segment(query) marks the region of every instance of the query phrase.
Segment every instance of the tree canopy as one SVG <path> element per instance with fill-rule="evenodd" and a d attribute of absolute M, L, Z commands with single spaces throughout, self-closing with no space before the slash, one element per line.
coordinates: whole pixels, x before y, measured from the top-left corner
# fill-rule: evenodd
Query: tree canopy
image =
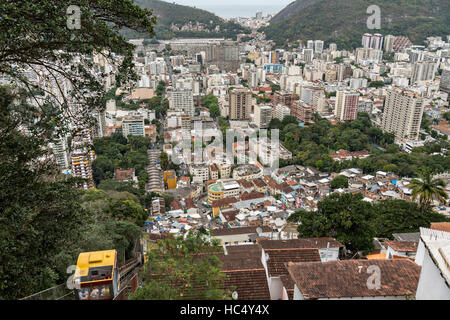
<path fill-rule="evenodd" d="M 132 60 L 134 46 L 126 41 L 118 32 L 123 27 L 153 34 L 156 20 L 151 11 L 135 6 L 132 0 L 117 1 L 113 0 L 63 0 L 59 1 L 45 0 L 9 0 L 0 2 L 0 10 L 2 17 L 0 24 L 0 72 L 6 75 L 29 91 L 37 104 L 41 105 L 42 93 L 46 92 L 46 97 L 63 110 L 61 119 L 69 119 L 77 126 L 82 126 L 90 116 L 90 112 L 101 106 L 104 96 L 103 76 L 99 77 L 94 74 L 93 59 L 94 55 L 99 54 L 110 60 L 114 54 L 123 57 L 117 64 L 117 72 L 116 79 L 118 83 L 124 85 L 137 79 Z M 42 78 L 57 85 L 59 93 L 44 87 L 38 87 L 25 72 L 39 72 Z M 79 10 L 80 27 L 71 27 L 77 18 L 76 10 Z M 68 107 L 74 100 L 78 106 L 76 111 Z M 62 89 L 68 85 L 72 89 L 68 95 Z"/>
<path fill-rule="evenodd" d="M 137 79 L 132 61 L 134 46 L 126 41 L 118 32 L 123 26 L 151 33 L 156 20 L 150 11 L 141 9 L 130 0 L 77 0 L 73 1 L 27 0 L 7 0 L 0 3 L 0 73 L 9 79 L 11 86 L 7 88 L 0 88 L 0 299 L 17 299 L 63 282 L 67 279 L 66 268 L 75 263 L 80 252 L 115 248 L 124 252 L 125 259 L 128 246 L 140 235 L 140 226 L 126 220 L 126 215 L 110 215 L 103 211 L 92 211 L 94 207 L 83 205 L 83 191 L 77 187 L 83 180 L 62 176 L 55 163 L 49 144 L 56 142 L 70 130 L 76 131 L 90 127 L 92 116 L 91 112 L 103 108 L 105 95 L 103 81 L 106 75 L 103 70 L 94 68 L 94 59 L 98 55 L 110 60 L 116 69 L 116 80 L 119 85 L 126 85 Z M 74 21 L 74 5 L 80 9 L 80 28 L 68 28 Z M 38 87 L 38 83 L 49 83 L 53 85 Z"/>
<path fill-rule="evenodd" d="M 403 200 L 385 200 L 372 204 L 363 200 L 363 194 L 342 194 L 335 193 L 318 202 L 318 212 L 302 210 L 297 211 L 288 218 L 288 222 L 294 222 L 299 223 L 298 231 L 300 237 L 334 237 L 352 251 L 362 251 L 366 254 L 373 250 L 372 237 L 379 237 L 393 239 L 393 233 L 419 232 L 420 227 L 430 228 L 430 222 L 443 222 L 450 221 L 447 217 L 431 210 L 424 212 L 414 203 Z"/>
<path fill-rule="evenodd" d="M 143 283 L 142 288 L 138 289 L 131 297 L 132 300 L 212 300 L 217 300 L 230 299 L 232 293 L 228 290 L 224 289 L 225 274 L 221 271 L 221 261 L 217 258 L 216 254 L 223 254 L 223 249 L 219 246 L 217 241 L 208 242 L 208 237 L 200 233 L 193 234 L 189 233 L 185 239 L 182 237 L 175 238 L 171 237 L 157 242 L 156 247 L 149 251 L 149 258 L 145 266 L 143 274 Z"/>

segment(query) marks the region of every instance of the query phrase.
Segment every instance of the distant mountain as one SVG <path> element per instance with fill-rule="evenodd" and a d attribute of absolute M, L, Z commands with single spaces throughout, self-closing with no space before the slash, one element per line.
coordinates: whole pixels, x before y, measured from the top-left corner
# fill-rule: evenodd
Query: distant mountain
<path fill-rule="evenodd" d="M 223 19 L 208 11 L 158 0 L 135 0 L 134 2 L 141 7 L 152 10 L 154 15 L 157 17 L 158 23 L 155 27 L 157 39 L 170 39 L 176 37 L 215 37 L 236 38 L 237 34 L 250 32 L 249 30 L 233 22 L 227 22 Z M 133 38 L 148 37 L 144 34 L 140 34 L 130 30 L 126 30 L 122 32 L 127 39 Z"/>
<path fill-rule="evenodd" d="M 337 43 L 339 48 L 349 49 L 361 46 L 362 35 L 367 32 L 408 36 L 414 44 L 419 44 L 429 36 L 445 36 L 450 34 L 450 0 L 298 0 L 289 5 L 273 18 L 269 26 L 262 29 L 266 34 L 267 38 L 274 40 L 279 46 L 285 46 L 289 43 L 298 40 L 304 41 L 319 39 Z M 381 9 L 381 30 L 371 30 L 367 28 L 367 20 L 370 15 L 365 12 L 370 5 L 378 5 Z"/>
<path fill-rule="evenodd" d="M 271 23 L 274 23 L 279 22 L 285 19 L 290 15 L 295 13 L 299 10 L 309 5 L 318 1 L 320 0 L 298 0 L 291 3 L 282 10 L 275 15 L 271 20 Z"/>

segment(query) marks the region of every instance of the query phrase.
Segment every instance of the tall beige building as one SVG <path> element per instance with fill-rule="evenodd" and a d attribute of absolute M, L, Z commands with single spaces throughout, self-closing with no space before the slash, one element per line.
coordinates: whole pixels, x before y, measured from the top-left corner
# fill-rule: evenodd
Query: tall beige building
<path fill-rule="evenodd" d="M 383 114 L 382 125 L 383 131 L 394 133 L 397 142 L 404 142 L 408 140 L 419 140 L 419 134 L 424 108 L 424 104 L 422 98 L 414 92 L 403 90 L 395 87 L 394 89 L 388 90 Z"/>
<path fill-rule="evenodd" d="M 252 98 L 252 94 L 249 88 L 243 89 L 234 89 L 229 92 L 229 100 L 230 116 L 230 120 L 247 120 L 250 118 Z"/>

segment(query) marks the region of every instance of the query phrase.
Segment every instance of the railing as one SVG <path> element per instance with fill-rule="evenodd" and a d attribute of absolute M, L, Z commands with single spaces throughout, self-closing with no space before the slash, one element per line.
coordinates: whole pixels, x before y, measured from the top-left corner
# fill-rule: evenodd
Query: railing
<path fill-rule="evenodd" d="M 125 277 L 120 279 L 120 282 L 121 290 L 113 300 L 127 300 L 129 295 L 134 291 L 132 290 L 136 290 L 137 284 L 138 278 L 137 280 L 138 275 L 138 271 L 134 269 L 134 271 L 130 273 L 126 276 Z"/>
<path fill-rule="evenodd" d="M 64 283 L 51 288 L 49 288 L 40 292 L 34 294 L 21 299 L 19 300 L 72 300 L 76 297 L 74 295 L 74 291 L 68 288 L 67 287 L 66 283 Z"/>

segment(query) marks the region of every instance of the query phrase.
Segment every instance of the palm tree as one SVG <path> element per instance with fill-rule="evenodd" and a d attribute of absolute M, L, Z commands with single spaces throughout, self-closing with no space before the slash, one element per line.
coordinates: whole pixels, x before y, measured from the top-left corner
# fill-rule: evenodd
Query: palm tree
<path fill-rule="evenodd" d="M 438 200 L 441 204 L 445 204 L 448 197 L 447 193 L 444 189 L 446 186 L 445 182 L 441 179 L 435 179 L 432 177 L 430 172 L 427 170 L 420 173 L 419 176 L 420 179 L 413 179 L 410 184 L 412 191 L 412 196 L 413 200 L 419 199 L 419 205 L 423 212 L 430 209 L 434 200 Z"/>

